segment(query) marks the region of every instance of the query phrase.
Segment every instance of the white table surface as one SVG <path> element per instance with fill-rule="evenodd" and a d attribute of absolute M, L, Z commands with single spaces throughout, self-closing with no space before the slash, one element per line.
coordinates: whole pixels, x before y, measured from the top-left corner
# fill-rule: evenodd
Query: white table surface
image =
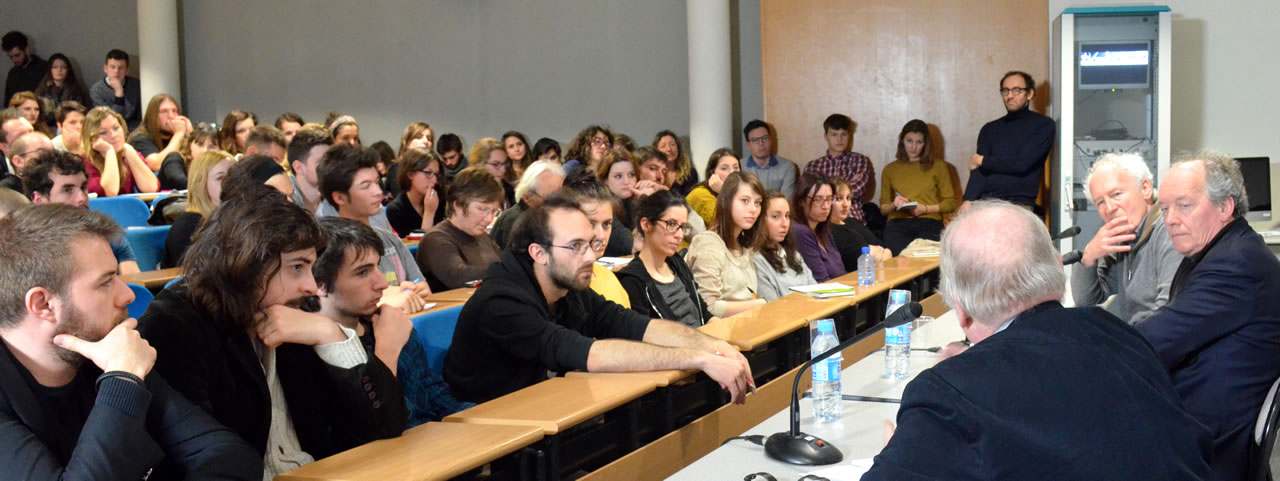
<path fill-rule="evenodd" d="M 820 437 L 840 449 L 846 463 L 875 456 L 883 446 L 883 421 L 895 421 L 899 405 L 892 403 L 845 401 L 841 420 L 835 423 L 813 424 L 812 399 L 800 399 L 800 431 Z M 779 481 L 792 481 L 824 467 L 796 466 L 766 458 L 763 447 L 744 440 L 735 440 L 693 463 L 669 478 L 676 480 L 736 480 L 757 472 L 768 472 Z M 842 371 L 841 386 L 843 394 L 882 397 L 899 399 L 909 380 L 892 381 L 884 377 L 884 351 L 878 350 Z M 955 316 L 950 312 L 913 331 L 913 346 L 919 348 L 941 346 L 964 338 Z M 776 414 L 743 434 L 769 435 L 789 429 L 789 410 L 785 407 Z M 911 377 L 937 363 L 937 354 L 914 350 L 911 355 Z"/>

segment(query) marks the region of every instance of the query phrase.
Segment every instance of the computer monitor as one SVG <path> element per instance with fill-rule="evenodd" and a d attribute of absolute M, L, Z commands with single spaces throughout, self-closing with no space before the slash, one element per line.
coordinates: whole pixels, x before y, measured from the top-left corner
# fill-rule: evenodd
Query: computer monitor
<path fill-rule="evenodd" d="M 1144 89 L 1150 87 L 1152 56 L 1151 41 L 1124 41 L 1120 42 L 1082 42 L 1078 44 L 1078 87 L 1083 90 L 1094 89 Z"/>
<path fill-rule="evenodd" d="M 1235 159 L 1239 164 L 1244 181 L 1245 190 L 1248 198 L 1249 209 L 1245 219 L 1250 223 L 1270 223 L 1272 219 L 1272 179 L 1270 161 L 1270 157 L 1243 157 Z"/>

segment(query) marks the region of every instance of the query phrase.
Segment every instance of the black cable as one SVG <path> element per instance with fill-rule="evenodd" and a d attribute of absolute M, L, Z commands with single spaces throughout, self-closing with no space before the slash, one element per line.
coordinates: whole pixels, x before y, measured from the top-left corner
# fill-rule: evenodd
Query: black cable
<path fill-rule="evenodd" d="M 765 438 L 765 435 L 746 435 L 742 436 L 738 436 L 729 438 L 722 442 L 721 446 L 723 446 L 734 440 L 745 440 L 757 445 L 763 446 Z"/>

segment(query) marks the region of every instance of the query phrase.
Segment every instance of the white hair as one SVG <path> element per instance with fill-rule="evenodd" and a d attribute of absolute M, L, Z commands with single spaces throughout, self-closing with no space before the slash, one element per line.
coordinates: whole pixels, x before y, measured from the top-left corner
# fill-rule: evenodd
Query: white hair
<path fill-rule="evenodd" d="M 517 199 L 523 199 L 525 194 L 535 187 L 538 177 L 544 173 L 551 173 L 560 177 L 565 177 L 566 173 L 563 167 L 560 163 L 548 160 L 538 160 L 529 165 L 525 170 L 514 189 L 514 194 Z"/>
<path fill-rule="evenodd" d="M 1153 176 L 1149 166 L 1144 158 L 1137 154 L 1127 153 L 1108 153 L 1098 158 L 1091 167 L 1085 182 L 1086 189 L 1090 186 L 1094 174 L 1103 168 L 1112 167 L 1119 169 L 1128 174 L 1136 186 L 1140 189 L 1143 181 L 1152 182 L 1154 195 L 1154 185 Z"/>
<path fill-rule="evenodd" d="M 1193 153 L 1182 153 L 1174 160 L 1173 167 L 1183 163 L 1199 161 L 1203 163 L 1205 174 L 1205 189 L 1210 201 L 1217 205 L 1221 205 L 1229 196 L 1235 200 L 1233 218 L 1242 218 L 1248 211 L 1248 199 L 1238 162 L 1229 156 L 1219 152 L 1206 150 Z"/>
<path fill-rule="evenodd" d="M 1060 259 L 1041 220 L 1025 209 L 1004 201 L 977 201 L 955 218 L 942 235 L 941 278 L 939 289 L 949 306 L 962 309 L 971 319 L 992 326 L 997 326 L 1042 299 L 1061 299 L 1065 290 L 1065 278 Z"/>

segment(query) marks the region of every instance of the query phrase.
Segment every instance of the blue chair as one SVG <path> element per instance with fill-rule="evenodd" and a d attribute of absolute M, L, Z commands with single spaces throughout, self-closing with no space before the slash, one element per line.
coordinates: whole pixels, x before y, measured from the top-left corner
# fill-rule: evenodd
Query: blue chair
<path fill-rule="evenodd" d="M 419 247 L 418 243 L 413 245 L 407 246 L 408 251 L 416 258 L 418 251 Z"/>
<path fill-rule="evenodd" d="M 416 331 L 426 351 L 429 366 L 433 372 L 438 374 L 443 373 L 443 364 L 448 350 L 451 344 L 454 332 L 462 306 L 456 307 L 428 313 L 417 316 L 412 319 Z"/>
<path fill-rule="evenodd" d="M 124 230 L 126 237 L 134 252 L 140 271 L 147 271 L 156 270 L 163 253 L 164 243 L 171 226 L 163 226 L 159 227 L 152 227 L 129 229 Z"/>
<path fill-rule="evenodd" d="M 166 283 L 163 287 L 163 289 L 166 289 L 175 284 L 183 279 L 183 276 L 179 276 L 175 278 Z"/>
<path fill-rule="evenodd" d="M 143 286 L 131 283 L 126 283 L 133 292 L 135 296 L 135 300 L 127 306 L 129 316 L 136 319 L 142 316 L 150 302 L 154 299 L 153 294 Z"/>
<path fill-rule="evenodd" d="M 102 197 L 89 199 L 89 206 L 91 210 L 101 212 L 113 218 L 122 228 L 137 227 L 145 227 L 149 225 L 147 221 L 150 215 L 149 206 L 139 198 L 130 196 L 118 196 L 116 197 Z"/>

